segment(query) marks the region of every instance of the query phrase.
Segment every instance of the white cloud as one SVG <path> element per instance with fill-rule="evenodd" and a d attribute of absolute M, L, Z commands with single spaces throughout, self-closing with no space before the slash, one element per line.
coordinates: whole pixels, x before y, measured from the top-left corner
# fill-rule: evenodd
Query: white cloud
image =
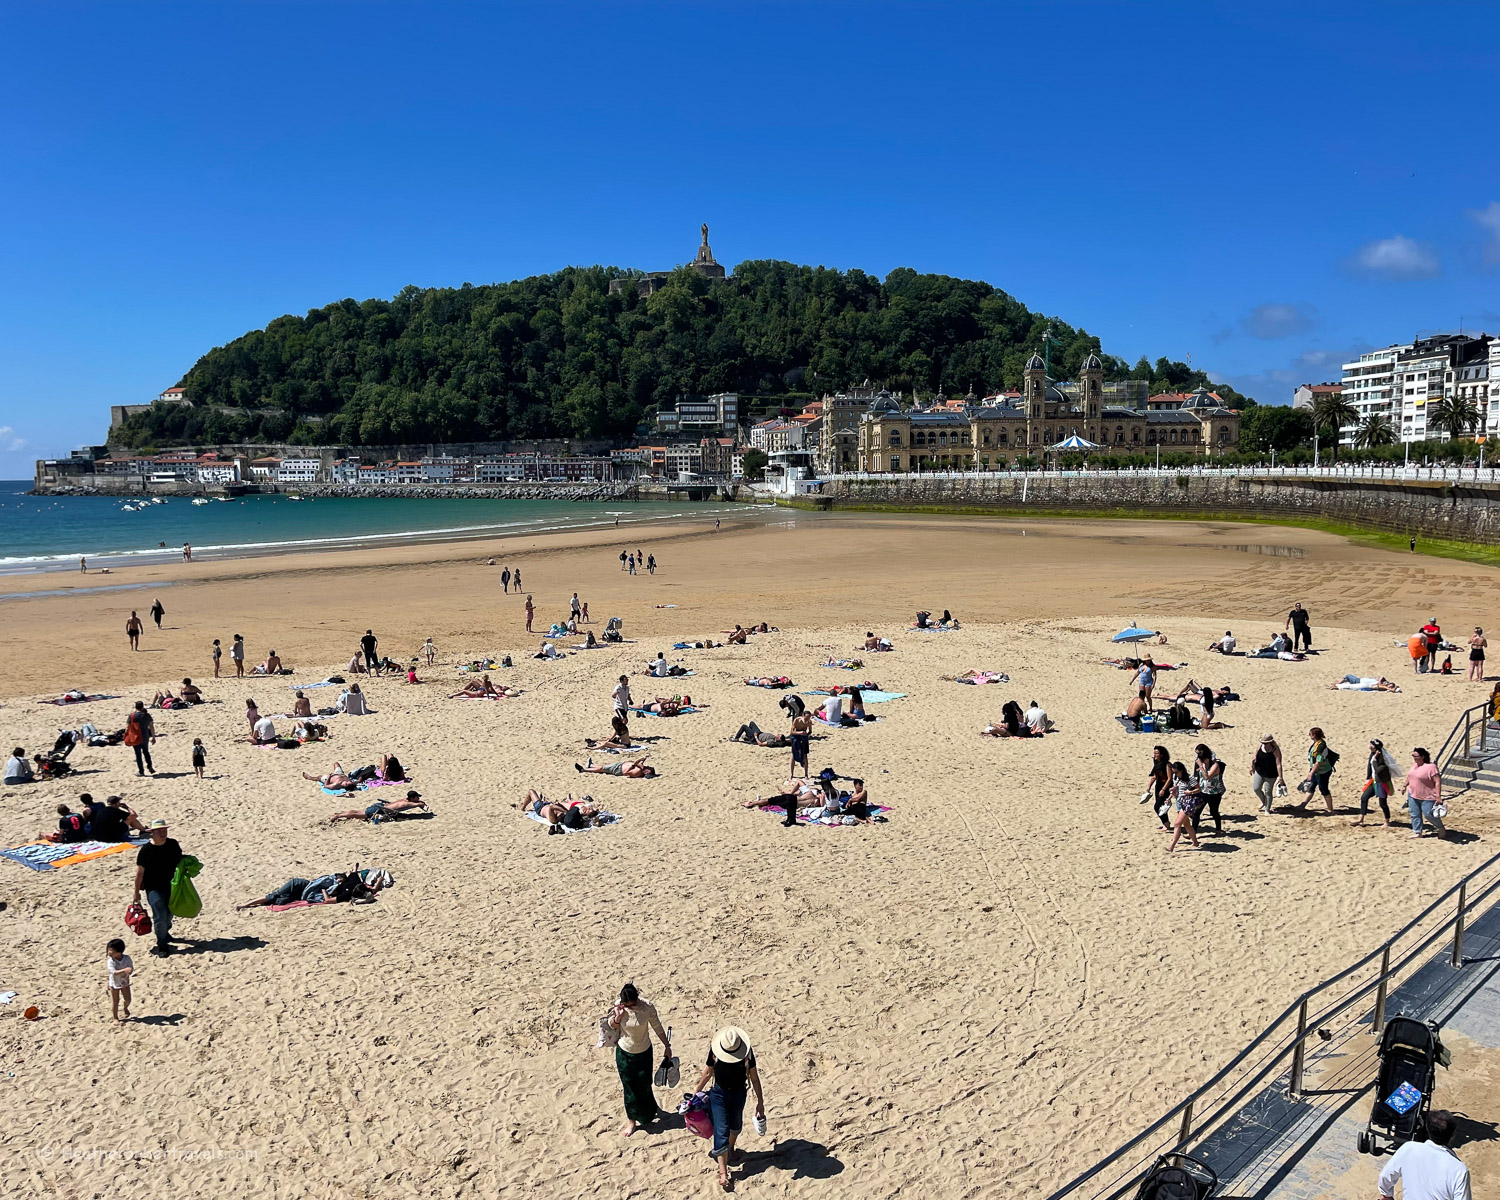
<path fill-rule="evenodd" d="M 1254 307 L 1240 322 L 1241 328 L 1252 337 L 1264 340 L 1273 340 L 1311 331 L 1316 323 L 1316 310 L 1310 305 L 1278 303 L 1268 303 Z"/>
<path fill-rule="evenodd" d="M 1210 377 L 1223 380 L 1245 395 L 1253 397 L 1261 404 L 1290 404 L 1295 387 L 1303 383 L 1333 381 L 1341 378 L 1341 364 L 1357 359 L 1360 354 L 1372 348 L 1366 343 L 1341 348 L 1305 350 L 1293 357 L 1286 366 L 1266 368 L 1258 372 L 1242 374 L 1210 372 Z"/>
<path fill-rule="evenodd" d="M 24 450 L 28 444 L 27 440 L 16 436 L 14 429 L 9 426 L 0 426 L 0 451 L 7 452 L 18 452 Z"/>
<path fill-rule="evenodd" d="M 1490 265 L 1500 265 L 1500 201 L 1492 201 L 1485 209 L 1469 210 L 1469 216 L 1489 235 L 1483 251 L 1484 261 Z"/>
<path fill-rule="evenodd" d="M 1371 241 L 1360 248 L 1346 265 L 1356 274 L 1399 281 L 1436 278 L 1442 271 L 1441 255 L 1431 244 L 1418 242 L 1402 235 Z"/>

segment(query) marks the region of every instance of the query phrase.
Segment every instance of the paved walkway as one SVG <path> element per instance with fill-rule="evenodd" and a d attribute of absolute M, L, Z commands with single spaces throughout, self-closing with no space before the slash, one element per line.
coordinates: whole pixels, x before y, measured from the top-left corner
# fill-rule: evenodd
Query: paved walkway
<path fill-rule="evenodd" d="M 1338 1200 L 1376 1195 L 1375 1181 L 1384 1160 L 1357 1153 L 1356 1138 L 1368 1119 L 1378 1067 L 1377 1041 L 1370 1033 L 1355 1030 L 1320 1041 L 1317 1035 L 1309 1038 L 1303 1096 L 1289 1100 L 1284 1075 L 1190 1151 L 1219 1172 L 1224 1200 Z M 1470 1166 L 1479 1195 L 1484 1177 L 1500 1181 L 1500 1147 L 1494 1122 L 1500 1115 L 1500 962 L 1500 909 L 1497 905 L 1466 930 L 1463 969 L 1450 966 L 1451 945 L 1389 995 L 1386 1014 L 1437 1020 L 1453 1056 L 1452 1070 L 1439 1068 L 1433 1106 L 1466 1114 L 1454 1147 Z M 1361 1028 L 1369 1029 L 1370 1011 Z"/>

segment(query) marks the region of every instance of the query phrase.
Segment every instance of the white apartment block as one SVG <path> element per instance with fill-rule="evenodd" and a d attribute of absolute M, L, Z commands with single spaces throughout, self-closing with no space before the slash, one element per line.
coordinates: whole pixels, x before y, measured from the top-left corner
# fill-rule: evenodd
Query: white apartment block
<path fill-rule="evenodd" d="M 1497 343 L 1492 342 L 1487 356 L 1476 359 L 1453 370 L 1452 394 L 1456 398 L 1468 400 L 1480 415 L 1480 423 L 1475 431 L 1486 435 L 1492 426 L 1491 391 L 1492 366 L 1495 365 Z M 1500 393 L 1495 401 L 1500 404 Z"/>
<path fill-rule="evenodd" d="M 1396 380 L 1398 355 L 1412 350 L 1411 344 L 1397 344 L 1361 355 L 1357 361 L 1343 364 L 1343 397 L 1350 402 L 1358 413 L 1360 424 L 1371 415 L 1385 416 L 1399 432 L 1401 425 L 1401 391 Z M 1341 433 L 1351 440 L 1354 426 Z"/>
<path fill-rule="evenodd" d="M 1445 396 L 1445 375 L 1449 374 L 1449 356 L 1445 347 L 1424 352 L 1415 350 L 1408 353 L 1398 365 L 1398 382 L 1401 405 L 1397 424 L 1402 442 L 1422 441 L 1429 437 L 1426 421 L 1427 405 Z M 1444 436 L 1434 430 L 1431 436 Z"/>
<path fill-rule="evenodd" d="M 317 481 L 320 469 L 320 458 L 287 458 L 282 461 L 277 469 L 277 483 L 311 483 Z"/>

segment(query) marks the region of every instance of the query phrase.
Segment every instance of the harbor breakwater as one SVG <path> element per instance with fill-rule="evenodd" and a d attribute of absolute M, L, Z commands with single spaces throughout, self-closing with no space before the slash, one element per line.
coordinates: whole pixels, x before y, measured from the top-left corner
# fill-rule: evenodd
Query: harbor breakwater
<path fill-rule="evenodd" d="M 829 478 L 812 503 L 819 507 L 953 508 L 1021 515 L 1058 513 L 1102 516 L 1159 515 L 1186 518 L 1310 519 L 1336 522 L 1382 532 L 1500 546 L 1500 484 L 1476 482 L 1318 478 L 1314 477 L 1101 472 L 1066 476 L 966 475 L 962 476 Z"/>

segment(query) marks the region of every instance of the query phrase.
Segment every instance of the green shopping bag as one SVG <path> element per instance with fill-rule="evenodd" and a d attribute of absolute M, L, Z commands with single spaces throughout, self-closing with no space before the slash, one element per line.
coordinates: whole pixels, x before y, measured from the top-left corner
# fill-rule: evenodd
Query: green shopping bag
<path fill-rule="evenodd" d="M 185 855 L 180 861 L 174 873 L 169 898 L 169 910 L 174 917 L 186 919 L 196 918 L 201 911 L 202 903 L 192 879 L 202 870 L 202 864 L 195 856 Z"/>

